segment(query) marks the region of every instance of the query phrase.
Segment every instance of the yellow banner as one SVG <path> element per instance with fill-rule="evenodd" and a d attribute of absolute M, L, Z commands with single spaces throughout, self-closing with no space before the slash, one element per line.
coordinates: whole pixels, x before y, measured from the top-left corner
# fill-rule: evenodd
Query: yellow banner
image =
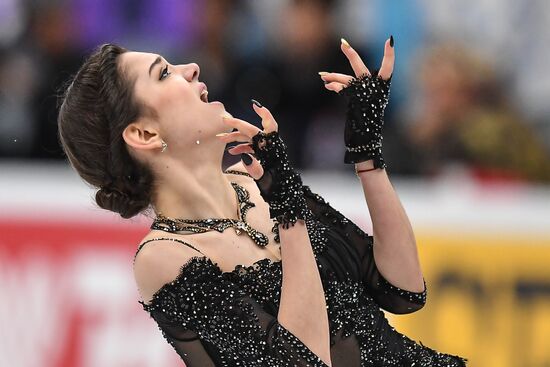
<path fill-rule="evenodd" d="M 500 235 L 448 234 L 435 234 L 428 231 L 416 231 L 422 267 L 426 279 L 428 295 L 426 306 L 418 312 L 407 315 L 388 315 L 396 329 L 416 340 L 439 351 L 460 355 L 468 358 L 470 367 L 550 367 L 550 237 L 544 236 L 535 237 Z"/>

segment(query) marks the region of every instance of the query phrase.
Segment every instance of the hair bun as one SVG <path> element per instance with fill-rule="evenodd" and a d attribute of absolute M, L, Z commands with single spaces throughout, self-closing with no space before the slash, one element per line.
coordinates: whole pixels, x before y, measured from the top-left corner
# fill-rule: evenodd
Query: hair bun
<path fill-rule="evenodd" d="M 101 208 L 119 213 L 124 218 L 130 218 L 139 213 L 143 208 L 143 203 L 139 201 L 134 200 L 127 194 L 111 186 L 104 186 L 97 191 L 95 199 L 97 203 Z"/>

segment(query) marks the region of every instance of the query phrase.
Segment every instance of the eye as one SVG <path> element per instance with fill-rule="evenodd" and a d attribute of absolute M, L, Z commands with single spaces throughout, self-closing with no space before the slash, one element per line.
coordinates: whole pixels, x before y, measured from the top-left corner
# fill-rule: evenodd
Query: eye
<path fill-rule="evenodd" d="M 161 71 L 160 75 L 159 80 L 163 80 L 165 78 L 169 75 L 171 74 L 168 70 L 168 66 L 165 66 Z"/>

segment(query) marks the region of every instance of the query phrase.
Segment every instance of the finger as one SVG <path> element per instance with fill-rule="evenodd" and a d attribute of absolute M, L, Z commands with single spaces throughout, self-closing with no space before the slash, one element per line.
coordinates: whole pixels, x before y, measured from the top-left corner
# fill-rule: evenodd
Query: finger
<path fill-rule="evenodd" d="M 250 141 L 250 137 L 238 131 L 233 131 L 235 132 L 225 133 L 221 133 L 216 135 L 220 140 L 226 143 L 229 143 L 237 141 L 242 142 L 246 142 Z"/>
<path fill-rule="evenodd" d="M 230 148 L 230 149 L 226 150 L 229 151 L 227 152 L 233 155 L 238 155 L 244 153 L 254 153 L 254 151 L 250 143 L 243 143 L 245 144 L 240 144 Z"/>
<path fill-rule="evenodd" d="M 393 72 L 394 67 L 395 55 L 395 51 L 393 45 L 393 35 L 385 42 L 384 55 L 379 73 L 380 77 L 385 80 L 389 79 Z"/>
<path fill-rule="evenodd" d="M 256 180 L 262 177 L 264 171 L 263 168 L 257 159 L 248 154 L 244 153 L 245 154 L 241 154 L 241 159 L 243 162 L 245 168 L 250 175 Z"/>
<path fill-rule="evenodd" d="M 338 82 L 332 82 L 330 83 L 325 84 L 325 88 L 327 88 L 327 89 L 338 93 L 339 92 L 344 88 L 347 86 L 343 84 Z"/>
<path fill-rule="evenodd" d="M 321 79 L 328 82 L 338 82 L 344 84 L 348 84 L 352 79 L 353 81 L 354 77 L 349 75 L 339 73 L 335 73 L 319 72 L 320 76 L 321 74 Z"/>
<path fill-rule="evenodd" d="M 341 41 L 341 49 L 342 51 L 348 59 L 355 74 L 357 78 L 358 77 L 364 74 L 370 75 L 370 72 L 364 63 L 359 55 L 349 44 L 346 40 L 342 38 Z"/>
<path fill-rule="evenodd" d="M 256 113 L 261 117 L 262 121 L 262 127 L 264 128 L 264 132 L 268 133 L 274 131 L 278 131 L 278 125 L 270 111 L 266 107 L 262 105 L 258 102 L 253 100 L 253 108 Z"/>
<path fill-rule="evenodd" d="M 222 119 L 226 124 L 236 129 L 250 138 L 258 133 L 260 130 L 259 128 L 245 121 L 237 118 L 225 116 Z"/>

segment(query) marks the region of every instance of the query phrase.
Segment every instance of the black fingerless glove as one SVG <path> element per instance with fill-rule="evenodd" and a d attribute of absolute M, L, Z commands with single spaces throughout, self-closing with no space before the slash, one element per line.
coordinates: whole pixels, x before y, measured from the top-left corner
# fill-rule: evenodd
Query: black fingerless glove
<path fill-rule="evenodd" d="M 261 131 L 252 138 L 252 147 L 256 156 L 263 168 L 264 174 L 256 182 L 260 191 L 261 195 L 269 205 L 271 218 L 276 220 L 283 228 L 287 229 L 299 219 L 305 220 L 311 213 L 304 198 L 302 188 L 302 181 L 300 175 L 290 166 L 287 154 L 287 150 L 286 146 L 280 137 L 277 131 L 266 133 Z"/>
<path fill-rule="evenodd" d="M 374 168 L 385 168 L 386 166 L 382 154 L 382 130 L 384 122 L 384 111 L 389 99 L 389 90 L 392 79 L 384 80 L 375 73 L 371 76 L 363 75 L 361 77 L 352 79 L 346 88 L 343 89 L 338 93 L 348 97 L 348 107 L 347 111 L 344 137 L 346 149 L 344 160 L 345 163 L 352 164 L 373 159 Z"/>

